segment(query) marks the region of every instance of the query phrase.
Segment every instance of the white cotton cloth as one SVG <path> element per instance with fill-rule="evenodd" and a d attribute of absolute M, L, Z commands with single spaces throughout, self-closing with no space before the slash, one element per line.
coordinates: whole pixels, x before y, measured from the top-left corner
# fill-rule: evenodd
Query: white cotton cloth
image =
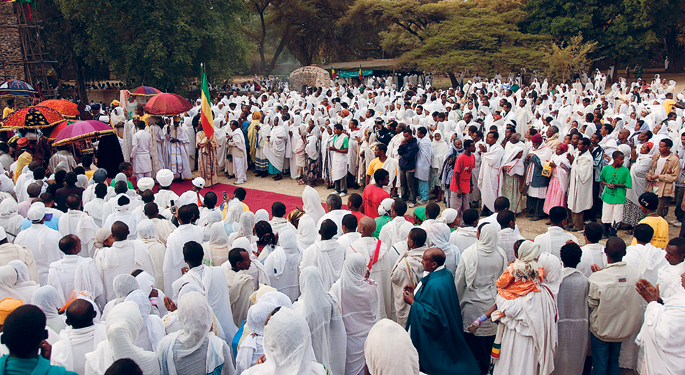
<path fill-rule="evenodd" d="M 300 294 L 299 287 L 299 267 L 302 255 L 302 252 L 298 244 L 294 230 L 287 229 L 280 232 L 278 238 L 278 245 L 270 255 L 266 259 L 264 265 L 266 270 L 272 287 L 285 294 L 294 302 Z"/>
<path fill-rule="evenodd" d="M 138 225 L 138 240 L 144 244 L 145 244 L 155 265 L 154 281 L 154 285 L 160 289 L 164 288 L 164 281 L 163 264 L 166 247 L 160 239 L 159 236 L 158 228 L 154 221 L 149 219 L 144 219 Z"/>
<path fill-rule="evenodd" d="M 49 285 L 45 285 L 36 290 L 32 297 L 31 304 L 32 304 L 40 308 L 46 316 L 46 326 L 52 328 L 55 332 L 59 332 L 67 326 L 63 317 L 59 315 L 59 309 L 64 305 L 60 303 L 59 297 L 56 289 Z"/>
<path fill-rule="evenodd" d="M 347 339 L 345 328 L 335 297 L 325 290 L 319 269 L 311 266 L 303 269 L 300 275 L 300 287 L 302 294 L 294 304 L 293 308 L 304 316 L 310 329 L 312 345 L 316 360 L 325 366 L 332 375 L 343 375 L 345 371 L 345 366 Z"/>
<path fill-rule="evenodd" d="M 48 275 L 48 285 L 52 285 L 57 290 L 61 305 L 69 299 L 72 292 L 79 294 L 83 292 L 87 296 L 93 300 L 104 301 L 104 289 L 100 275 L 97 270 L 95 263 L 92 258 L 85 258 L 78 255 L 65 255 L 62 259 L 51 264 Z"/>
<path fill-rule="evenodd" d="M 155 275 L 154 264 L 151 256 L 144 243 L 137 240 L 124 240 L 114 242 L 111 247 L 105 247 L 101 249 L 96 253 L 95 260 L 96 267 L 99 273 L 102 277 L 106 300 L 109 301 L 116 298 L 115 292 L 113 284 L 115 277 L 121 274 L 129 274 L 137 269 L 141 269 L 152 275 Z"/>
<path fill-rule="evenodd" d="M 126 301 L 114 307 L 106 322 L 107 340 L 99 343 L 94 351 L 86 354 L 85 375 L 103 375 L 115 360 L 129 358 L 135 361 L 145 375 L 160 375 L 160 369 L 157 354 L 142 349 L 134 344 L 143 325 L 143 320 L 138 305 L 131 301 Z"/>
<path fill-rule="evenodd" d="M 78 236 L 81 241 L 81 251 L 79 255 L 86 257 L 90 257 L 94 256 L 94 238 L 95 234 L 99 228 L 94 221 L 92 217 L 82 211 L 69 209 L 68 212 L 60 217 L 58 226 L 60 234 L 64 236 L 71 234 Z"/>
<path fill-rule="evenodd" d="M 309 329 L 305 320 L 300 314 L 289 308 L 282 308 L 276 313 L 272 315 L 264 329 L 264 350 L 266 359 L 264 363 L 254 366 L 242 374 L 247 375 L 284 375 L 289 374 L 312 375 L 325 375 L 326 371 L 322 365 L 315 362 L 312 356 L 312 348 Z"/>
<path fill-rule="evenodd" d="M 299 220 L 297 231 L 297 240 L 299 245 L 304 249 L 305 249 L 312 245 L 319 237 L 318 233 L 311 228 L 315 228 L 316 223 L 312 216 L 305 213 Z"/>
<path fill-rule="evenodd" d="M 152 305 L 148 295 L 146 295 L 144 291 L 137 289 L 128 294 L 123 301 L 133 301 L 138 305 L 143 321 L 143 325 L 139 334 L 136 345 L 146 350 L 155 351 L 160 340 L 165 335 L 164 324 L 159 316 L 150 314 L 152 307 Z"/>
<path fill-rule="evenodd" d="M 685 304 L 685 291 L 681 284 L 677 292 L 663 300 L 663 305 L 656 302 L 650 302 L 645 312 L 644 322 L 635 342 L 643 348 L 644 358 L 642 366 L 639 370 L 640 374 L 647 375 L 676 374 L 681 373 L 685 367 L 685 356 L 682 349 L 685 344 Z"/>
<path fill-rule="evenodd" d="M 386 244 L 379 240 L 373 237 L 361 237 L 352 243 L 348 248 L 346 252 L 346 256 L 355 253 L 359 253 L 363 255 L 367 265 L 372 263 L 370 271 L 369 279 L 374 280 L 377 285 L 377 289 L 379 302 L 379 318 L 382 319 L 386 318 L 395 319 L 393 300 L 392 284 L 390 275 L 398 256 L 395 252 L 391 252 Z M 378 259 L 374 264 L 372 261 L 375 257 L 377 246 L 378 248 Z"/>
<path fill-rule="evenodd" d="M 223 375 L 235 373 L 227 344 L 216 336 L 210 329 L 214 322 L 214 314 L 205 297 L 197 292 L 190 292 L 183 295 L 178 302 L 177 316 L 184 329 L 173 333 L 163 338 L 157 349 L 162 373 L 171 375 L 186 374 L 210 374 L 220 367 Z"/>
<path fill-rule="evenodd" d="M 345 254 L 345 249 L 334 239 L 322 241 L 317 241 L 303 252 L 302 259 L 300 266 L 300 270 L 310 266 L 316 266 L 320 270 L 324 283 L 324 288 L 328 291 L 335 281 L 339 279 L 342 271 Z"/>
<path fill-rule="evenodd" d="M 51 365 L 58 366 L 63 366 L 68 371 L 72 371 L 81 374 L 85 373 L 86 354 L 95 350 L 98 344 L 106 340 L 106 328 L 104 324 L 94 323 L 93 325 L 77 329 L 74 329 L 70 326 L 66 327 L 59 335 L 60 340 L 53 345 L 50 359 Z"/>
<path fill-rule="evenodd" d="M 183 258 L 183 247 L 187 242 L 192 241 L 202 244 L 204 237 L 203 229 L 192 224 L 182 224 L 171 233 L 167 240 L 167 249 L 165 253 L 163 269 L 164 269 L 164 287 L 165 293 L 171 295 L 172 287 L 172 283 L 181 277 L 181 268 L 185 266 Z"/>
<path fill-rule="evenodd" d="M 210 228 L 210 238 L 208 242 L 203 243 L 204 259 L 205 264 L 212 266 L 219 266 L 228 260 L 228 254 L 230 250 L 228 238 L 223 223 L 218 222 L 212 224 Z"/>
<path fill-rule="evenodd" d="M 260 209 L 255 212 L 255 223 L 257 223 L 261 221 L 269 221 L 269 216 L 268 212 L 264 209 Z"/>
<path fill-rule="evenodd" d="M 437 222 L 430 225 L 426 230 L 428 237 L 428 239 L 432 245 L 443 250 L 446 258 L 444 265 L 450 271 L 453 276 L 456 274 L 456 269 L 461 257 L 461 253 L 459 248 L 449 242 L 451 233 L 450 229 L 445 223 Z"/>
<path fill-rule="evenodd" d="M 366 365 L 372 375 L 419 375 L 419 362 L 418 353 L 414 346 L 408 333 L 405 329 L 395 322 L 388 319 L 382 319 L 372 327 L 366 340 L 364 349 Z"/>
<path fill-rule="evenodd" d="M 0 299 L 11 298 L 23 300 L 18 292 L 13 289 L 16 283 L 18 278 L 16 270 L 10 265 L 0 266 Z"/>
<path fill-rule="evenodd" d="M 39 276 L 40 285 L 46 285 L 50 264 L 61 259 L 63 254 L 59 249 L 58 244 L 62 237 L 59 232 L 46 226 L 45 224 L 39 224 L 33 223 L 29 228 L 20 232 L 17 236 L 14 242 L 17 245 L 24 246 L 30 249 L 33 254 L 38 272 Z"/>
<path fill-rule="evenodd" d="M 365 258 L 360 254 L 351 254 L 346 258 L 340 279 L 332 286 L 331 292 L 337 299 L 339 308 L 341 312 L 347 335 L 345 375 L 357 375 L 364 368 L 364 344 L 369 331 L 378 320 L 379 301 L 376 284 L 365 277 L 368 270 Z"/>
<path fill-rule="evenodd" d="M 264 327 L 269 314 L 277 307 L 273 304 L 265 303 L 260 300 L 257 304 L 251 306 L 248 312 L 246 324 L 251 332 L 242 342 L 236 356 L 236 373 L 240 374 L 247 369 L 255 365 L 260 356 L 264 354 L 263 343 L 263 339 Z"/>
<path fill-rule="evenodd" d="M 317 191 L 310 186 L 306 185 L 302 194 L 303 206 L 303 211 L 313 219 L 315 223 L 318 223 L 319 221 L 326 213 L 324 209 L 321 204 L 321 199 Z"/>
<path fill-rule="evenodd" d="M 15 269 L 17 277 L 16 282 L 12 288 L 16 293 L 20 295 L 25 304 L 30 303 L 35 292 L 40 286 L 34 281 L 30 279 L 30 275 L 29 270 L 25 263 L 19 260 L 11 260 L 7 265 L 12 267 Z"/>
<path fill-rule="evenodd" d="M 21 229 L 21 222 L 25 218 L 18 214 L 18 209 L 16 201 L 12 198 L 9 199 L 5 198 L 0 204 L 0 227 L 4 228 L 9 242 L 13 242 L 17 235 Z"/>

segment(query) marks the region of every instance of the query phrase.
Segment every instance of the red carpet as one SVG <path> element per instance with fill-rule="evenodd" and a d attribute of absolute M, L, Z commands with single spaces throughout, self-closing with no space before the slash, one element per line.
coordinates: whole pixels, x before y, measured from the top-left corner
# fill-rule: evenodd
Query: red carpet
<path fill-rule="evenodd" d="M 271 206 L 274 202 L 278 201 L 286 205 L 286 213 L 298 207 L 302 209 L 303 203 L 301 197 L 299 197 L 271 192 L 254 189 L 244 188 L 247 193 L 244 203 L 248 205 L 251 211 L 255 212 L 260 209 L 265 209 L 271 215 Z M 210 191 L 217 193 L 219 203 L 223 201 L 222 195 L 225 190 L 229 199 L 231 199 L 234 190 L 240 186 L 219 183 L 213 186 L 201 190 L 201 194 L 203 195 Z M 192 184 L 190 180 L 176 183 L 171 184 L 171 190 L 180 196 L 184 192 L 192 189 Z"/>

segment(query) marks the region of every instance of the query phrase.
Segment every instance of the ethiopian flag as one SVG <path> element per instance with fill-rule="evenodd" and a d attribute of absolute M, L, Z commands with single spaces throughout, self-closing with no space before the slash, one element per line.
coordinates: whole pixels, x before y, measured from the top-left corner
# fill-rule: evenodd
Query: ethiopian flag
<path fill-rule="evenodd" d="M 335 70 L 332 66 L 331 68 L 331 73 L 332 79 L 336 79 L 337 77 L 337 75 Z"/>
<path fill-rule="evenodd" d="M 363 74 L 361 65 L 360 64 L 358 79 L 359 77 L 360 82 L 361 82 L 363 78 Z"/>
<path fill-rule="evenodd" d="M 213 114 L 211 109 L 209 92 L 208 85 L 204 68 L 201 68 L 201 77 L 202 81 L 201 86 L 201 113 L 200 117 L 202 128 L 205 133 L 206 137 L 209 138 L 214 134 L 213 119 Z"/>

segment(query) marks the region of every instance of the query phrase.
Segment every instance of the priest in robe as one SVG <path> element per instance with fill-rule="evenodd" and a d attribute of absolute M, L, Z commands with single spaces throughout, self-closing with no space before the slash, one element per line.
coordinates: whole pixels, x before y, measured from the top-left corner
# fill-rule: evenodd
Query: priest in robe
<path fill-rule="evenodd" d="M 232 319 L 232 313 L 228 287 L 223 270 L 219 267 L 208 267 L 202 263 L 204 252 L 202 245 L 194 241 L 188 241 L 183 247 L 183 258 L 189 269 L 184 275 L 172 284 L 172 291 L 175 301 L 179 300 L 178 293 L 185 283 L 189 283 L 193 284 L 201 290 L 203 294 L 207 299 L 216 319 L 221 327 L 221 331 L 217 330 L 219 334 L 223 333 L 223 338 L 229 345 L 238 330 Z"/>
<path fill-rule="evenodd" d="M 431 374 L 480 374 L 480 370 L 476 361 L 465 341 L 462 332 L 462 321 L 457 293 L 452 275 L 444 266 L 445 258 L 444 252 L 438 248 L 430 248 L 424 252 L 422 261 L 423 267 L 429 274 L 422 279 L 418 285 L 405 285 L 403 293 L 403 297 L 406 303 L 411 305 L 407 326 L 411 339 L 419 354 L 420 371 Z"/>
<path fill-rule="evenodd" d="M 593 159 L 591 153 L 589 152 L 590 142 L 589 138 L 582 138 L 578 143 L 578 155 L 574 158 L 570 154 L 568 158 L 572 160 L 572 164 L 570 178 L 570 184 L 568 192 L 568 207 L 572 213 L 573 223 L 574 227 L 573 231 L 580 231 L 584 229 L 584 212 L 590 210 L 593 204 L 592 199 L 587 199 L 593 196 Z"/>
<path fill-rule="evenodd" d="M 192 172 L 189 160 L 189 153 L 188 148 L 190 141 L 188 134 L 182 126 L 174 119 L 173 124 L 167 125 L 165 128 L 165 135 L 168 161 L 167 159 L 166 164 L 173 173 L 175 178 L 189 179 L 192 178 Z M 192 140 L 196 140 L 194 136 Z"/>

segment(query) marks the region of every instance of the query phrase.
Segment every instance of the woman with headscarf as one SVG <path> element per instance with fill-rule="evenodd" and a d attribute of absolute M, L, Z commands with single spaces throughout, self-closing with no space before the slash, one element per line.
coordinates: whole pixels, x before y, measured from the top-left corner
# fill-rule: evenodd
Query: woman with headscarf
<path fill-rule="evenodd" d="M 367 338 L 364 349 L 366 366 L 370 374 L 375 375 L 420 375 L 418 352 L 412 342 L 410 337 L 406 330 L 394 321 L 387 319 L 382 319 L 372 327 Z"/>
<path fill-rule="evenodd" d="M 452 233 L 459 225 L 459 218 L 457 210 L 450 208 L 446 208 L 448 209 L 443 210 L 438 220 L 439 221 L 446 224 L 449 228 Z"/>
<path fill-rule="evenodd" d="M 21 296 L 18 292 L 13 289 L 18 280 L 18 275 L 15 269 L 9 265 L 5 266 L 0 266 L 0 300 L 7 298 L 11 298 L 16 299 L 23 300 Z M 32 301 L 29 300 L 24 303 L 29 303 Z"/>
<path fill-rule="evenodd" d="M 264 263 L 265 268 L 269 277 L 271 287 L 275 288 L 289 297 L 293 302 L 300 296 L 299 283 L 299 266 L 301 259 L 302 249 L 298 246 L 296 234 L 291 229 L 287 229 L 280 232 L 278 236 L 278 245 L 266 259 Z"/>
<path fill-rule="evenodd" d="M 125 301 L 125 299 L 130 293 L 139 288 L 139 284 L 136 279 L 136 278 L 131 275 L 127 274 L 122 274 L 116 276 L 113 281 L 113 287 L 115 294 L 116 298 L 113 299 L 107 302 L 103 309 L 102 320 L 107 320 L 107 316 L 113 307 Z"/>
<path fill-rule="evenodd" d="M 321 198 L 316 190 L 309 186 L 305 186 L 304 190 L 302 194 L 303 207 L 303 211 L 313 219 L 316 224 L 326 213 L 321 203 Z"/>
<path fill-rule="evenodd" d="M 140 222 L 137 227 L 137 239 L 145 244 L 153 260 L 155 267 L 155 284 L 163 289 L 164 283 L 163 265 L 166 248 L 159 239 L 157 228 L 153 221 L 149 219 L 145 219 Z"/>
<path fill-rule="evenodd" d="M 297 231 L 296 235 L 298 244 L 302 249 L 305 249 L 312 245 L 319 237 L 318 233 L 312 229 L 316 227 L 316 223 L 312 217 L 308 214 L 304 214 L 299 220 Z"/>
<path fill-rule="evenodd" d="M 334 283 L 331 289 L 331 294 L 336 297 L 346 331 L 347 337 L 346 354 L 345 375 L 356 375 L 363 371 L 364 365 L 364 344 L 369 331 L 379 318 L 379 300 L 376 284 L 367 278 L 368 269 L 366 260 L 362 254 L 357 253 L 346 256 L 340 279 Z"/>
<path fill-rule="evenodd" d="M 459 264 L 461 255 L 460 250 L 457 246 L 453 245 L 449 242 L 451 234 L 450 228 L 445 223 L 433 223 L 425 229 L 430 242 L 435 247 L 442 249 L 445 255 L 445 261 L 444 265 L 454 276 L 456 273 L 457 265 Z"/>
<path fill-rule="evenodd" d="M 305 155 L 305 163 L 304 172 L 302 177 L 302 181 L 309 186 L 316 186 L 316 181 L 320 178 L 321 172 L 321 159 L 320 147 L 321 143 L 320 138 L 321 132 L 316 119 L 312 118 L 309 121 L 306 138 L 306 143 L 304 151 Z"/>
<path fill-rule="evenodd" d="M 225 218 L 223 220 L 225 230 L 228 236 L 232 234 L 234 230 L 234 224 L 239 222 L 241 216 L 244 211 L 244 209 L 242 205 L 239 201 L 235 201 L 230 204 L 226 212 Z"/>
<path fill-rule="evenodd" d="M 622 222 L 631 227 L 628 234 L 632 234 L 632 228 L 638 224 L 646 215 L 640 210 L 639 196 L 645 192 L 647 188 L 647 182 L 646 177 L 651 167 L 652 159 L 650 156 L 650 152 L 654 144 L 651 142 L 646 142 L 640 146 L 639 154 L 634 151 L 631 155 L 632 164 L 630 168 L 630 172 L 632 184 L 632 188 L 626 189 L 626 199 L 623 214 Z"/>
<path fill-rule="evenodd" d="M 281 308 L 271 314 L 264 328 L 264 341 L 265 361 L 252 367 L 243 373 L 243 375 L 268 375 L 287 374 L 310 375 L 326 375 L 326 369 L 312 357 L 312 347 L 309 329 L 305 320 L 300 314 L 289 308 Z"/>
<path fill-rule="evenodd" d="M 40 288 L 40 285 L 30 279 L 29 270 L 25 263 L 19 260 L 13 260 L 8 263 L 8 265 L 14 268 L 16 272 L 17 276 L 17 280 L 13 287 L 13 289 L 16 293 L 20 295 L 22 300 L 27 304 L 31 302 L 33 294 Z"/>
<path fill-rule="evenodd" d="M 495 363 L 493 375 L 528 375 L 532 374 L 547 375 L 551 374 L 554 369 L 554 358 L 557 347 L 557 308 L 555 300 L 562 280 L 562 268 L 561 261 L 555 256 L 548 253 L 542 253 L 538 259 L 538 264 L 543 270 L 544 279 L 540 284 L 540 291 L 528 293 L 523 297 L 510 300 L 499 299 L 497 308 L 503 315 L 498 326 L 497 338 L 496 342 L 501 344 L 499 358 Z"/>
<path fill-rule="evenodd" d="M 218 222 L 211 225 L 210 230 L 210 237 L 209 241 L 202 244 L 204 251 L 204 256 L 203 263 L 209 266 L 219 266 L 228 260 L 228 254 L 230 250 L 229 242 L 229 238 L 226 233 L 223 223 Z"/>
<path fill-rule="evenodd" d="M 394 200 L 391 198 L 384 198 L 381 202 L 377 209 L 378 215 L 374 220 L 376 224 L 376 229 L 373 234 L 373 237 L 379 238 L 380 232 L 383 227 L 392 220 L 390 213 Z"/>
<path fill-rule="evenodd" d="M 457 267 L 455 282 L 460 304 L 465 339 L 482 371 L 489 365 L 489 356 L 498 326 L 490 321 L 483 322 L 475 334 L 468 332 L 467 327 L 482 314 L 494 305 L 497 292 L 495 282 L 507 267 L 507 258 L 504 250 L 498 247 L 498 230 L 493 224 L 482 224 L 478 230 L 477 235 L 478 241 L 463 251 L 461 255 L 461 260 Z"/>
<path fill-rule="evenodd" d="M 257 141 L 257 136 L 258 136 L 261 117 L 261 113 L 259 111 L 255 111 L 252 115 L 251 121 L 247 131 L 247 145 L 249 148 L 250 160 L 250 164 L 255 163 L 256 150 L 255 146 Z"/>
<path fill-rule="evenodd" d="M 172 333 L 162 339 L 157 348 L 161 370 L 161 374 L 178 375 L 213 374 L 230 375 L 235 374 L 230 349 L 226 343 L 209 330 L 216 324 L 215 318 L 211 308 L 203 295 L 197 292 L 184 293 L 179 299 L 176 315 L 184 329 Z"/>
<path fill-rule="evenodd" d="M 13 198 L 5 198 L 0 204 L 0 225 L 6 232 L 8 242 L 13 243 L 21 228 L 21 223 L 24 217 L 18 214 L 18 206 L 16 202 Z"/>
<path fill-rule="evenodd" d="M 125 301 L 133 301 L 138 305 L 140 313 L 143 319 L 143 323 L 137 340 L 136 345 L 146 350 L 155 351 L 159 342 L 166 333 L 164 328 L 164 324 L 158 315 L 151 315 L 152 305 L 148 295 L 143 291 L 137 288 L 126 296 Z M 111 314 L 107 317 L 111 319 Z"/>
<path fill-rule="evenodd" d="M 251 211 L 247 211 L 242 213 L 238 222 L 234 223 L 233 227 L 233 231 L 227 240 L 228 242 L 228 247 L 231 247 L 234 241 L 238 238 L 243 237 L 249 240 L 252 244 L 256 243 L 257 239 L 254 235 L 255 221 L 255 215 Z"/>
<path fill-rule="evenodd" d="M 117 360 L 124 358 L 129 358 L 135 362 L 145 375 L 160 375 L 160 367 L 158 357 L 154 352 L 144 350 L 135 344 L 144 321 L 135 302 L 126 301 L 114 307 L 111 312 L 111 316 L 106 320 L 107 340 L 99 343 L 95 351 L 86 354 L 85 375 L 104 375 L 108 368 Z"/>
<path fill-rule="evenodd" d="M 433 139 L 431 144 L 432 148 L 432 156 L 430 172 L 430 184 L 429 188 L 432 190 L 437 187 L 436 201 L 441 201 L 442 197 L 442 184 L 440 178 L 440 173 L 446 157 L 450 149 L 450 145 L 443 137 L 442 131 L 438 130 L 433 133 Z"/>
<path fill-rule="evenodd" d="M 571 168 L 571 164 L 567 158 L 568 152 L 568 144 L 561 142 L 556 147 L 555 154 L 551 157 L 549 166 L 552 168 L 552 175 L 549 184 L 543 210 L 547 215 L 552 207 L 559 206 L 566 208 L 566 195 L 569 185 L 569 176 Z"/>
<path fill-rule="evenodd" d="M 264 209 L 260 209 L 255 212 L 255 224 L 261 221 L 269 221 L 269 213 Z"/>
<path fill-rule="evenodd" d="M 37 290 L 34 293 L 31 300 L 31 304 L 37 306 L 42 310 L 46 317 L 46 326 L 50 328 L 55 332 L 59 332 L 67 326 L 63 317 L 58 314 L 61 307 L 59 296 L 57 291 L 53 286 L 47 285 L 41 287 Z"/>
<path fill-rule="evenodd" d="M 264 354 L 263 342 L 264 328 L 268 315 L 277 307 L 269 303 L 259 302 L 249 308 L 247 316 L 247 320 L 246 324 L 250 331 L 246 338 L 240 343 L 240 347 L 236 356 L 236 375 L 240 375 L 244 371 L 255 365 L 260 357 Z"/>
<path fill-rule="evenodd" d="M 294 304 L 293 309 L 299 312 L 305 317 L 311 333 L 311 340 L 316 360 L 325 366 L 332 375 L 343 375 L 345 371 L 345 365 L 347 337 L 342 318 L 335 299 L 329 292 L 325 291 L 322 278 L 318 268 L 311 266 L 303 269 L 300 275 L 300 287 L 302 294 Z"/>

